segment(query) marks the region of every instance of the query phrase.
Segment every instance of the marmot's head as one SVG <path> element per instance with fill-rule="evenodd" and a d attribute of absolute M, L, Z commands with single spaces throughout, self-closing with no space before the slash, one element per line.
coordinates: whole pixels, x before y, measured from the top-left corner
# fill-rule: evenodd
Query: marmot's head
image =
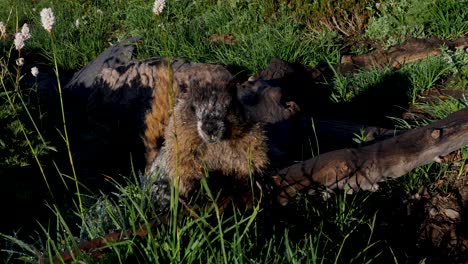
<path fill-rule="evenodd" d="M 196 120 L 196 124 L 199 135 L 204 142 L 209 143 L 216 143 L 230 136 L 232 127 L 237 125 L 238 122 L 243 119 L 237 98 L 235 85 L 233 81 L 233 76 L 227 69 L 219 65 L 208 65 L 196 65 L 187 70 L 178 74 L 177 78 L 179 85 L 182 85 L 185 92 L 180 101 L 184 104 L 185 111 L 191 111 Z"/>
<path fill-rule="evenodd" d="M 233 90 L 235 87 L 228 82 L 221 81 L 207 85 L 197 86 L 201 89 L 193 89 L 191 101 L 191 109 L 194 113 L 196 117 L 197 129 L 200 136 L 206 143 L 215 143 L 225 138 L 229 134 L 229 130 L 232 125 L 232 114 L 236 114 L 234 91 Z"/>

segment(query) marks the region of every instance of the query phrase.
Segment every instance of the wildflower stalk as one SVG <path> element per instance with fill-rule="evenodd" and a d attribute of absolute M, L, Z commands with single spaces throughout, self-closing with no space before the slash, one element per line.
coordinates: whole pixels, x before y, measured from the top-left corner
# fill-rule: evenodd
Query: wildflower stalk
<path fill-rule="evenodd" d="M 173 126 L 173 135 L 175 138 L 175 155 L 176 153 L 175 162 L 175 176 L 173 180 L 173 188 L 171 188 L 171 198 L 172 220 L 172 230 L 174 246 L 176 249 L 174 253 L 173 260 L 177 258 L 178 261 L 180 261 L 179 257 L 180 255 L 180 242 L 178 230 L 177 220 L 178 216 L 179 194 L 179 184 L 180 178 L 178 165 L 179 163 L 179 153 L 177 131 L 177 127 L 175 113 L 174 109 L 175 107 L 175 95 L 173 83 L 173 77 L 171 65 L 172 61 L 168 58 L 168 67 L 169 83 L 170 87 L 169 91 L 170 107 L 172 112 Z M 168 54 L 167 48 L 166 44 L 166 51 Z"/>
<path fill-rule="evenodd" d="M 167 41 L 167 33 L 164 29 L 163 21 L 160 15 L 164 9 L 166 4 L 166 0 L 155 0 L 152 11 L 159 21 L 158 25 L 161 25 L 164 50 L 166 54 L 165 58 L 167 59 L 167 68 L 169 80 L 168 86 L 169 96 L 169 102 L 172 113 L 173 133 L 175 140 L 175 169 L 176 169 L 171 190 L 171 194 L 170 207 L 172 215 L 171 227 L 172 231 L 172 238 L 173 246 L 172 244 L 173 251 L 172 262 L 180 262 L 180 239 L 178 229 L 179 194 L 179 183 L 180 179 L 179 170 L 179 150 L 177 134 L 177 128 L 176 117 L 174 112 L 176 97 L 175 99 L 175 94 L 173 82 L 172 61 L 169 57 L 169 53 Z"/>
<path fill-rule="evenodd" d="M 180 246 L 180 241 L 178 233 L 178 227 L 177 223 L 178 219 L 179 203 L 179 183 L 180 179 L 179 170 L 179 151 L 177 131 L 177 126 L 175 113 L 174 109 L 176 100 L 173 82 L 173 74 L 171 65 L 173 61 L 169 58 L 169 54 L 167 46 L 167 40 L 166 31 L 163 34 L 163 44 L 165 48 L 166 55 L 167 61 L 167 68 L 169 81 L 168 85 L 170 86 L 168 90 L 169 92 L 169 103 L 172 114 L 172 123 L 173 125 L 172 130 L 173 136 L 175 139 L 175 173 L 171 190 L 171 195 L 170 206 L 172 214 L 172 221 L 171 223 L 173 239 L 173 246 L 176 250 L 174 251 L 173 260 L 179 260 Z"/>
<path fill-rule="evenodd" d="M 71 167 L 77 193 L 79 210 L 83 220 L 84 218 L 84 211 L 80 193 L 79 184 L 76 173 L 72 155 L 70 143 L 68 135 L 64 108 L 63 99 L 62 89 L 60 81 L 59 74 L 56 52 L 56 49 L 54 40 L 53 27 L 55 23 L 55 18 L 51 9 L 52 8 L 45 8 L 40 12 L 41 20 L 43 28 L 47 30 L 49 34 L 51 40 L 52 56 L 53 54 L 54 72 L 56 77 L 58 89 L 61 111 L 63 126 L 64 140 L 66 144 L 68 156 Z"/>
<path fill-rule="evenodd" d="M 16 66 L 16 71 L 17 75 L 16 73 L 15 84 L 15 92 L 18 93 L 20 92 L 19 87 L 20 77 L 21 65 L 20 67 L 17 63 Z M 18 58 L 21 58 L 21 50 L 18 50 Z"/>
<path fill-rule="evenodd" d="M 179 149 L 177 133 L 177 125 L 175 113 L 174 109 L 176 100 L 173 82 L 173 74 L 171 65 L 173 61 L 169 57 L 169 53 L 167 45 L 167 32 L 163 31 L 163 43 L 166 54 L 167 61 L 168 65 L 169 89 L 169 100 L 170 106 L 172 113 L 173 135 L 175 139 L 175 176 L 173 180 L 173 188 L 171 188 L 171 202 L 172 222 L 173 246 L 176 250 L 174 251 L 173 260 L 180 261 L 180 241 L 177 222 L 178 222 L 179 200 L 179 186 L 180 182 L 179 167 Z"/>

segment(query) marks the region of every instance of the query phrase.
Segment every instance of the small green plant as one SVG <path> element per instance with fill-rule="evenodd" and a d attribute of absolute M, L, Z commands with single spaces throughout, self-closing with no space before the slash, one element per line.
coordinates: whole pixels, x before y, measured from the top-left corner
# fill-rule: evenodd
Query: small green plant
<path fill-rule="evenodd" d="M 353 141 L 356 143 L 360 146 L 367 142 L 368 140 L 368 134 L 364 128 L 361 128 L 359 132 L 357 133 L 353 133 L 354 137 L 353 136 Z"/>
<path fill-rule="evenodd" d="M 409 37 L 416 37 L 418 38 L 425 37 L 426 34 L 424 30 L 423 18 L 429 4 L 429 1 L 421 0 L 406 0 L 402 1 L 383 1 L 375 4 L 377 15 L 371 18 L 366 33 L 369 38 L 380 41 L 386 48 L 401 43 Z"/>
<path fill-rule="evenodd" d="M 353 97 L 354 97 L 355 93 L 351 90 L 352 88 L 351 84 L 349 79 L 341 74 L 333 70 L 335 75 L 334 80 L 332 84 L 333 86 L 333 90 L 334 90 L 331 96 L 332 101 L 336 103 L 343 102 L 350 102 Z M 334 69 L 333 67 L 330 68 Z"/>
<path fill-rule="evenodd" d="M 305 20 L 308 29 L 317 32 L 329 31 L 338 33 L 347 37 L 359 37 L 365 30 L 369 19 L 373 16 L 374 12 L 373 6 L 378 2 L 373 0 L 355 1 L 348 1 L 344 0 L 332 1 L 308 1 L 300 0 L 298 1 L 292 1 L 288 6 L 291 10 L 291 15 Z"/>
<path fill-rule="evenodd" d="M 431 121 L 439 120 L 445 118 L 450 114 L 465 108 L 468 107 L 468 99 L 464 95 L 460 100 L 450 96 L 442 100 L 439 98 L 433 101 L 426 104 L 418 104 L 417 107 L 423 111 L 431 117 Z"/>
<path fill-rule="evenodd" d="M 457 48 L 453 51 L 447 49 L 443 49 L 442 58 L 447 64 L 451 66 L 451 73 L 454 74 L 450 84 L 460 89 L 465 89 L 468 85 L 468 52 L 466 51 L 466 47 L 461 46 Z"/>
<path fill-rule="evenodd" d="M 410 91 L 410 97 L 413 103 L 415 103 L 420 93 L 427 90 L 431 88 L 446 75 L 447 75 L 452 68 L 452 66 L 446 62 L 440 57 L 429 57 L 427 59 L 417 63 L 403 67 L 402 72 L 408 73 L 410 81 L 413 87 Z"/>
<path fill-rule="evenodd" d="M 364 93 L 370 89 L 382 86 L 383 82 L 386 78 L 392 78 L 393 71 L 390 68 L 387 67 L 383 68 L 376 68 L 366 71 L 362 71 L 349 75 L 344 75 L 338 72 L 332 68 L 334 72 L 333 91 L 331 95 L 331 99 L 336 103 L 343 102 L 351 102 L 359 95 Z"/>

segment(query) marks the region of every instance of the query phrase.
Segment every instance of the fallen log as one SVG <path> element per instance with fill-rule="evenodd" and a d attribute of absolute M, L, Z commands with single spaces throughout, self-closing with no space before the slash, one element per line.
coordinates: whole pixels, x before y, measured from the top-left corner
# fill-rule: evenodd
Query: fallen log
<path fill-rule="evenodd" d="M 376 67 L 388 66 L 392 68 L 398 68 L 405 64 L 416 62 L 442 53 L 442 47 L 445 47 L 451 50 L 454 50 L 458 47 L 463 47 L 468 45 L 468 36 L 463 36 L 453 41 L 446 41 L 433 37 L 425 39 L 419 39 L 413 38 L 408 40 L 403 44 L 392 47 L 387 50 L 379 49 L 367 54 L 359 55 L 345 55 L 341 58 L 341 62 L 339 66 L 340 72 L 345 73 L 349 73 L 354 72 L 360 69 L 365 69 L 367 70 Z"/>
<path fill-rule="evenodd" d="M 344 189 L 349 191 L 366 190 L 374 191 L 378 189 L 378 183 L 403 176 L 411 170 L 434 161 L 440 161 L 440 157 L 468 145 L 468 107 L 450 115 L 446 118 L 426 126 L 410 130 L 400 135 L 360 148 L 340 149 L 322 154 L 316 157 L 280 170 L 277 174 L 271 177 L 279 190 L 276 200 L 282 205 L 286 205 L 299 193 L 303 192 L 313 193 L 317 191 L 332 191 L 336 189 Z"/>

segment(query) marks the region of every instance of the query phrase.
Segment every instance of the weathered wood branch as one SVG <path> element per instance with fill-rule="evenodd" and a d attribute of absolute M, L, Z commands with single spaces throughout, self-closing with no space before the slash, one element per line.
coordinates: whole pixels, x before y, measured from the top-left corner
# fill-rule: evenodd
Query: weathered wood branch
<path fill-rule="evenodd" d="M 403 176 L 411 170 L 434 161 L 439 161 L 440 157 L 468 145 L 468 107 L 452 114 L 444 119 L 423 127 L 410 130 L 400 135 L 362 148 L 342 149 L 322 154 L 316 157 L 280 170 L 277 175 L 272 176 L 275 183 L 280 189 L 276 201 L 285 206 L 298 192 L 312 192 L 321 190 L 347 189 L 351 192 L 359 190 L 378 190 L 378 183 L 390 179 L 394 179 Z"/>

